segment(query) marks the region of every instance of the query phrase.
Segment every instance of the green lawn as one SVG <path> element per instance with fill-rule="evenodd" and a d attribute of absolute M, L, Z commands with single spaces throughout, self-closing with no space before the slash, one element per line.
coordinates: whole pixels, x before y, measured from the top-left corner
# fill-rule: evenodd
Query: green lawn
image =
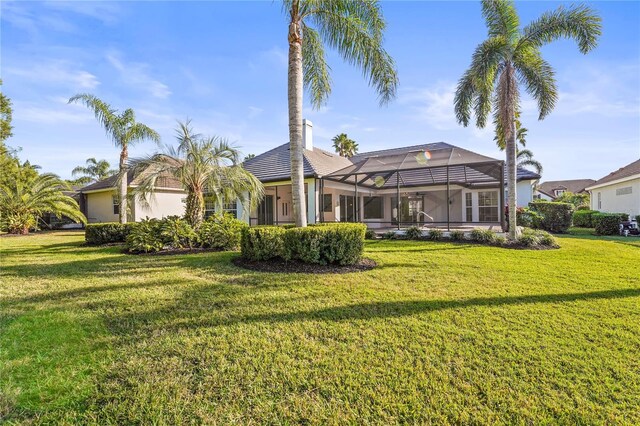
<path fill-rule="evenodd" d="M 0 422 L 18 423 L 177 424 L 296 424 L 395 423 L 640 424 L 640 238 L 602 239 L 571 235 L 560 238 L 560 250 L 530 251 L 447 243 L 388 241 L 367 242 L 366 255 L 380 263 L 374 271 L 339 275 L 285 275 L 248 272 L 230 264 L 235 252 L 172 256 L 133 256 L 121 254 L 118 247 L 84 247 L 81 233 L 66 232 L 33 236 L 0 238 L 1 254 L 0 315 Z"/>

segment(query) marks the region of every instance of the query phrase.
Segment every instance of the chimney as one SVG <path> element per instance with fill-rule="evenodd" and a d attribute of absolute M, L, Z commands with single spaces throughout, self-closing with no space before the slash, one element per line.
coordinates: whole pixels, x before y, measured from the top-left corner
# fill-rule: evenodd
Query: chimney
<path fill-rule="evenodd" d="M 313 149 L 313 140 L 312 133 L 313 125 L 311 121 L 306 119 L 303 119 L 303 145 L 306 150 L 308 150 L 312 151 Z"/>

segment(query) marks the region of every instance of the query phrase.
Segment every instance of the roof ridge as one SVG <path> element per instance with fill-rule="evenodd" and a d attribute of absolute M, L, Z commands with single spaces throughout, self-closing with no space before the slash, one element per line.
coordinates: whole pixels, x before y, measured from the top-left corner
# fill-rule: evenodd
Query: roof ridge
<path fill-rule="evenodd" d="M 409 150 L 414 148 L 423 147 L 427 145 L 443 144 L 449 147 L 453 147 L 453 145 L 443 141 L 439 141 L 437 142 L 432 142 L 408 146 L 404 146 L 379 150 L 376 150 L 359 153 L 356 153 L 353 157 L 369 155 L 373 153 L 381 153 L 400 149 L 405 150 Z"/>

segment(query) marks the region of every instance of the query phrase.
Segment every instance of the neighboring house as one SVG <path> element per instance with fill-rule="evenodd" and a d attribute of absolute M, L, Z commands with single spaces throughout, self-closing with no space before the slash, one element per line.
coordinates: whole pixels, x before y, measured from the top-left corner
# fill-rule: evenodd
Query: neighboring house
<path fill-rule="evenodd" d="M 637 160 L 598 180 L 586 188 L 591 195 L 591 209 L 604 212 L 617 213 L 627 213 L 632 216 L 640 215 L 640 159 Z"/>
<path fill-rule="evenodd" d="M 552 201 L 566 192 L 570 192 L 575 194 L 586 193 L 586 187 L 596 182 L 592 179 L 575 179 L 573 180 L 564 180 L 543 182 L 538 185 L 534 194 L 534 198 L 543 200 Z"/>
<path fill-rule="evenodd" d="M 396 227 L 420 224 L 453 225 L 500 225 L 504 220 L 505 191 L 504 162 L 442 142 L 383 150 L 358 154 L 350 158 L 344 158 L 313 146 L 311 122 L 304 120 L 304 172 L 308 222 L 363 222 L 373 228 Z M 252 225 L 293 223 L 289 144 L 284 144 L 244 162 L 244 167 L 258 177 L 265 186 L 265 196 L 257 209 L 247 214 L 239 211 L 238 215 Z M 533 192 L 540 175 L 522 168 L 518 168 L 518 206 L 526 206 L 533 198 Z"/>
<path fill-rule="evenodd" d="M 136 197 L 129 201 L 128 221 L 139 221 L 146 218 L 160 218 L 173 215 L 184 215 L 185 207 L 183 201 L 186 197 L 186 193 L 182 188 L 180 182 L 171 177 L 158 179 L 155 194 L 149 197 L 146 203 Z M 119 199 L 116 187 L 117 176 L 112 176 L 101 181 L 93 183 L 80 189 L 80 199 L 79 204 L 89 223 L 106 222 L 119 222 Z M 130 171 L 129 176 L 129 190 L 136 188 L 138 181 Z"/>

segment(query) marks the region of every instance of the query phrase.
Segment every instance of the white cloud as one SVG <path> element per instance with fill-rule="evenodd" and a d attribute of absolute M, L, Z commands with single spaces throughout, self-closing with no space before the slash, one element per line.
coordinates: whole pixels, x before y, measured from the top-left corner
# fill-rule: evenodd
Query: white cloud
<path fill-rule="evenodd" d="M 455 91 L 455 84 L 446 82 L 444 83 L 438 83 L 432 86 L 424 88 L 409 88 L 403 91 L 399 98 L 399 103 L 407 105 L 413 111 L 412 118 L 425 122 L 430 126 L 438 130 L 448 130 L 458 128 L 459 126 L 456 121 L 453 104 Z"/>
<path fill-rule="evenodd" d="M 39 64 L 26 68 L 21 68 L 9 67 L 5 69 L 6 73 L 26 79 L 36 83 L 53 83 L 63 85 L 67 88 L 76 89 L 93 89 L 100 84 L 98 78 L 90 72 L 83 70 L 75 70 L 69 62 L 58 60 L 47 63 Z"/>
<path fill-rule="evenodd" d="M 59 124 L 64 123 L 75 124 L 82 123 L 94 120 L 92 115 L 78 105 L 66 105 L 66 99 L 64 103 L 58 100 L 51 103 L 44 103 L 40 104 L 32 103 L 16 103 L 14 106 L 14 112 L 13 116 L 16 122 L 23 121 L 41 124 Z"/>
<path fill-rule="evenodd" d="M 252 106 L 250 106 L 248 107 L 249 111 L 248 118 L 250 119 L 255 118 L 262 114 L 264 110 L 264 109 L 258 107 Z"/>
<path fill-rule="evenodd" d="M 119 53 L 115 52 L 109 52 L 106 56 L 109 63 L 118 71 L 123 82 L 129 86 L 146 91 L 154 97 L 163 99 L 168 97 L 172 93 L 167 85 L 155 79 L 149 75 L 149 64 L 131 62 L 126 64 L 120 57 Z"/>
<path fill-rule="evenodd" d="M 122 13 L 120 5 L 116 2 L 90 1 L 79 1 L 48 1 L 43 4 L 50 9 L 62 12 L 68 12 L 92 18 L 100 21 L 106 24 L 112 24 L 116 22 Z"/>

